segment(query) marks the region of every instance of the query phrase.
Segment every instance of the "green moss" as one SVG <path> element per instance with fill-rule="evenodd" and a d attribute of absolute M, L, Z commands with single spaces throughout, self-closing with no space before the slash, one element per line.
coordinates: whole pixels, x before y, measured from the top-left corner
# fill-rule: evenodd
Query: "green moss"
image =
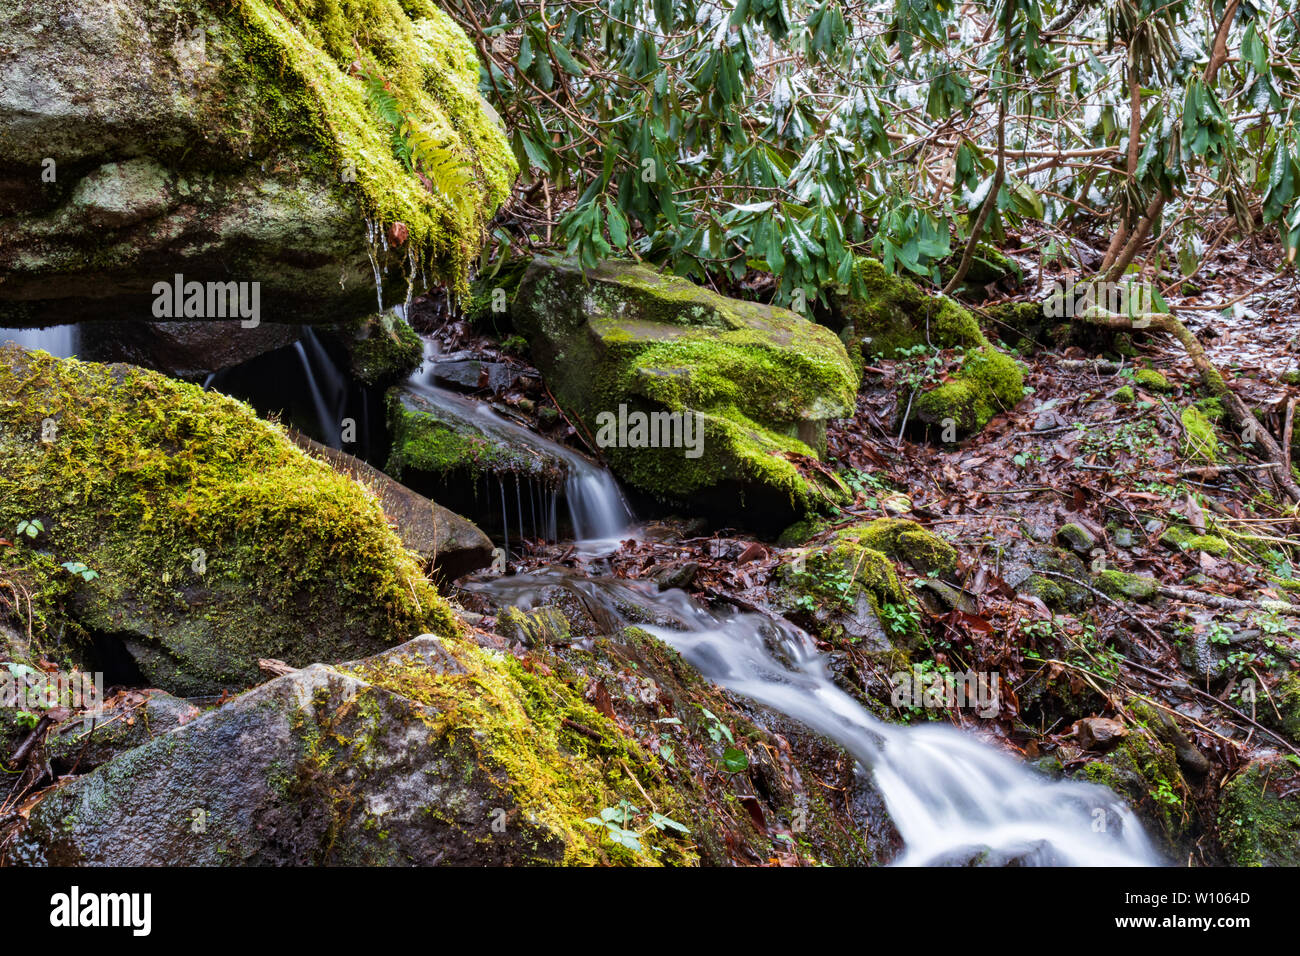
<path fill-rule="evenodd" d="M 1300 803 L 1293 794 L 1300 781 L 1300 772 L 1289 757 L 1257 759 L 1222 788 L 1218 817 L 1220 836 L 1229 863 L 1236 866 L 1300 866 Z M 1282 796 L 1290 790 L 1291 796 Z"/>
<path fill-rule="evenodd" d="M 537 260 L 520 283 L 514 306 L 516 324 L 529 336 L 536 361 L 552 380 L 557 399 L 597 434 L 599 415 L 627 406 L 630 412 L 693 412 L 704 435 L 699 457 L 686 457 L 681 449 L 607 447 L 603 450 L 615 471 L 630 484 L 665 499 L 682 500 L 715 486 L 733 483 L 770 489 L 803 512 L 829 493 L 802 474 L 791 457 L 814 457 L 825 449 L 825 421 L 851 413 L 858 382 L 839 341 L 828 330 L 789 311 L 720 296 L 687 281 L 626 262 L 606 262 L 586 273 L 570 260 Z"/>
<path fill-rule="evenodd" d="M 422 473 L 448 479 L 475 479 L 483 475 L 515 474 L 531 476 L 550 486 L 558 485 L 564 476 L 557 461 L 545 459 L 530 449 L 503 441 L 484 431 L 468 417 L 460 415 L 450 406 L 434 404 L 413 393 L 394 388 L 387 395 L 388 423 L 393 441 L 385 472 L 399 479 L 408 479 L 412 473 Z"/>
<path fill-rule="evenodd" d="M 814 618 L 813 627 L 824 640 L 837 640 L 842 636 L 844 615 L 856 614 L 860 601 L 865 600 L 875 618 L 884 625 L 886 606 L 906 612 L 897 618 L 900 622 L 917 607 L 913 595 L 902 585 L 893 561 L 889 555 L 864 543 L 869 540 L 897 551 L 903 537 L 910 539 L 900 547 L 909 549 L 919 563 L 945 565 L 948 555 L 901 525 L 913 525 L 909 522 L 890 522 L 894 528 L 864 529 L 846 529 L 837 533 L 819 547 L 805 551 L 794 560 L 779 566 L 774 577 L 774 596 L 778 605 Z M 888 628 L 891 643 L 908 644 L 920 636 L 914 618 L 901 633 Z"/>
<path fill-rule="evenodd" d="M 345 326 L 336 333 L 331 333 L 348 353 L 350 371 L 355 379 L 369 386 L 381 388 L 407 378 L 421 363 L 423 356 L 423 342 L 406 321 L 392 313 L 372 315 Z"/>
<path fill-rule="evenodd" d="M 1145 390 L 1160 393 L 1172 392 L 1173 388 L 1163 374 L 1153 369 L 1139 369 L 1134 374 L 1134 380 L 1137 385 Z"/>
<path fill-rule="evenodd" d="M 1096 538 L 1090 531 L 1078 524 L 1072 522 L 1066 524 L 1059 528 L 1056 534 L 1057 538 L 1077 552 L 1087 553 L 1096 545 Z"/>
<path fill-rule="evenodd" d="M 367 215 L 381 223 L 403 222 L 409 231 L 409 247 L 432 273 L 460 289 L 466 288 L 469 263 L 477 253 L 482 226 L 507 195 L 518 169 L 504 135 L 478 93 L 479 66 L 472 44 L 447 13 L 429 0 L 234 0 L 231 19 L 247 61 L 272 90 L 283 89 L 297 134 L 334 157 L 340 171 L 353 171 Z M 474 186 L 453 195 L 432 192 L 393 156 L 392 131 L 368 103 L 362 79 L 350 73 L 353 62 L 372 64 L 381 72 L 404 111 L 432 138 L 451 144 L 451 149 L 474 174 Z"/>
<path fill-rule="evenodd" d="M 1217 557 L 1223 557 L 1229 555 L 1230 547 L 1227 541 L 1218 536 L 1205 534 L 1197 534 L 1189 529 L 1179 526 L 1171 526 L 1160 537 L 1161 542 L 1184 551 L 1203 551 Z"/>
<path fill-rule="evenodd" d="M 1300 742 L 1300 673 L 1293 672 L 1282 679 L 1273 693 L 1281 716 L 1280 727 L 1293 741 Z"/>
<path fill-rule="evenodd" d="M 185 686 L 228 686 L 257 679 L 257 657 L 339 659 L 360 648 L 389 646 L 422 631 L 450 634 L 458 628 L 449 610 L 422 576 L 417 558 L 402 548 L 378 504 L 359 485 L 298 450 L 279 428 L 259 419 L 244 403 L 137 368 L 86 363 L 0 348 L 0 528 L 39 516 L 48 531 L 33 543 L 57 562 L 80 561 L 100 575 L 91 582 L 74 581 L 76 620 L 97 630 L 154 634 L 141 653 L 158 655 L 156 675 L 171 674 Z M 25 563 L 38 591 L 67 573 L 42 559 Z"/>
<path fill-rule="evenodd" d="M 971 313 L 949 298 L 928 296 L 911 281 L 888 274 L 881 263 L 871 258 L 858 259 L 858 273 L 866 292 L 862 298 L 839 297 L 840 309 L 848 323 L 843 334 L 849 354 L 859 372 L 868 356 L 895 358 L 899 351 L 921 345 L 964 350 L 964 358 L 952 381 L 928 389 L 913 402 L 913 413 L 926 425 L 941 426 L 952 420 L 961 432 L 977 431 L 999 412 L 1015 406 L 1024 395 L 1023 372 L 1017 362 L 991 345 Z"/>
<path fill-rule="evenodd" d="M 1097 588 L 1108 595 L 1118 598 L 1127 598 L 1139 601 L 1150 601 L 1158 595 L 1159 583 L 1155 578 L 1131 574 L 1113 569 L 1107 569 L 1100 572 L 1095 579 Z"/>
<path fill-rule="evenodd" d="M 956 572 L 958 557 L 954 547 L 914 521 L 903 519 L 878 519 L 862 525 L 855 525 L 836 532 L 832 540 L 838 544 L 847 544 L 868 548 L 909 564 L 921 573 L 937 572 L 948 576 Z"/>
<path fill-rule="evenodd" d="M 442 642 L 464 671 L 440 671 L 417 659 L 406 661 L 386 657 L 360 665 L 352 672 L 363 679 L 427 706 L 437 713 L 428 720 L 438 733 L 471 749 L 478 766 L 502 781 L 523 811 L 562 839 L 566 864 L 583 865 L 611 862 L 645 865 L 694 863 L 696 857 L 688 841 L 655 832 L 642 841 L 642 850 L 636 853 L 602 838 L 603 830 L 585 821 L 625 799 L 646 811 L 647 797 L 657 811 L 690 827 L 692 822 L 658 760 L 620 732 L 616 725 L 584 700 L 578 691 L 559 680 L 529 671 L 519 659 L 455 639 Z"/>
<path fill-rule="evenodd" d="M 1159 718 L 1148 706 L 1136 702 L 1129 707 L 1128 733 L 1110 753 L 1083 766 L 1082 775 L 1085 780 L 1106 786 L 1125 798 L 1169 849 L 1181 847 L 1193 832 L 1192 794 L 1179 769 L 1176 750 L 1155 731 Z"/>
<path fill-rule="evenodd" d="M 1125 385 L 1116 390 L 1112 395 L 1112 399 L 1118 404 L 1133 404 L 1136 400 L 1136 395 L 1132 386 Z"/>
<path fill-rule="evenodd" d="M 1184 434 L 1182 451 L 1185 457 L 1195 460 L 1202 460 L 1213 463 L 1218 460 L 1218 438 L 1213 424 L 1207 416 L 1194 406 L 1189 406 L 1182 411 L 1181 418 Z"/>

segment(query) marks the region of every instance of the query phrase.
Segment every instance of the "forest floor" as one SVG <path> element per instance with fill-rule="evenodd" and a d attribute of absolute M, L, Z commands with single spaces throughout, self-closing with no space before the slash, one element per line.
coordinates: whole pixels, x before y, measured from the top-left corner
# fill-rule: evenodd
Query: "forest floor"
<path fill-rule="evenodd" d="M 963 600 L 958 608 L 931 611 L 924 625 L 935 668 L 1001 673 L 1004 705 L 997 721 L 979 720 L 959 708 L 928 716 L 992 733 L 1028 760 L 1051 755 L 1066 772 L 1087 759 L 1078 743 L 1078 720 L 1101 713 L 1125 718 L 1136 701 L 1170 715 L 1214 766 L 1180 813 L 1211 818 L 1219 785 L 1260 752 L 1299 755 L 1280 704 L 1285 682 L 1300 669 L 1300 618 L 1266 603 L 1300 600 L 1300 522 L 1273 495 L 1259 463 L 1224 419 L 1216 427 L 1212 452 L 1183 423 L 1186 408 L 1220 416 L 1179 344 L 1163 336 L 1139 336 L 1132 350 L 1085 334 L 1068 339 L 1078 344 L 1019 342 L 1029 395 L 968 439 L 946 444 L 899 431 L 900 410 L 918 373 L 944 377 L 943 356 L 918 371 L 915 361 L 878 361 L 867 370 L 853 419 L 831 423 L 828 461 L 854 495 L 854 503 L 821 523 L 813 542 L 837 528 L 883 516 L 913 519 L 958 547 Z M 1172 281 L 1165 294 L 1239 394 L 1280 441 L 1289 405 L 1300 393 L 1295 373 L 1300 345 L 1295 276 L 1280 276 L 1272 252 L 1243 243 L 1213 251 L 1190 281 Z M 631 579 L 689 566 L 688 591 L 750 609 L 766 606 L 773 572 L 789 555 L 783 548 L 723 529 L 703 536 L 691 523 L 670 520 L 647 527 L 608 561 L 611 573 Z M 1073 601 L 1051 607 L 1023 585 L 1027 557 L 1062 540 L 1060 530 L 1068 524 L 1087 532 L 1074 565 L 1046 572 Z M 1069 271 L 1041 266 L 1036 254 L 1011 250 L 1025 276 L 1016 289 L 990 287 L 985 301 L 965 300 L 985 317 L 999 302 L 1040 300 L 1052 281 L 1066 282 Z M 1096 573 L 1108 569 L 1142 577 L 1139 588 L 1174 588 L 1176 593 L 1106 594 L 1096 588 Z M 585 556 L 536 542 L 515 570 L 558 564 L 586 567 Z M 501 356 L 492 342 L 455 323 L 442 326 L 447 345 Z M 1184 550 L 1163 535 L 1173 526 L 1221 538 L 1225 546 Z M 869 654 L 841 645 L 859 674 L 878 669 Z M 1213 837 L 1188 857 L 1214 862 Z M 494 396 L 505 407 L 518 406 L 523 394 Z M 991 340 L 1000 330 L 985 321 Z M 563 422 L 551 437 L 565 438 Z"/>

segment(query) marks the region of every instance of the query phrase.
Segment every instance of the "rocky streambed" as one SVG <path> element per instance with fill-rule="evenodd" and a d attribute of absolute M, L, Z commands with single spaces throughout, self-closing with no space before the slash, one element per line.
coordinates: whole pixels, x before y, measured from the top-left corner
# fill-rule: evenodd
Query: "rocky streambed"
<path fill-rule="evenodd" d="M 0 376 L 0 759 L 0 862 L 19 864 L 1108 864 L 1297 862 L 1295 611 L 1268 534 L 1247 535 L 1145 486 L 1153 516 L 1058 481 L 1046 468 L 1181 468 L 1213 440 L 1212 407 L 1149 369 L 1119 387 L 1044 378 L 1033 352 L 1044 338 L 1126 369 L 1133 342 L 1082 337 L 1031 307 L 1003 310 L 993 323 L 858 259 L 859 293 L 828 287 L 829 311 L 814 317 L 720 295 L 642 264 L 539 257 L 470 283 L 485 226 L 518 173 L 503 130 L 478 94 L 474 48 L 434 3 L 173 3 L 76 4 L 64 21 L 23 4 L 10 11 L 18 37 L 0 93 L 0 201 Z M 385 109 L 430 132 L 428 164 L 404 166 Z M 1160 396 L 1203 415 L 1124 433 Z M 257 286 L 257 314 L 211 314 L 206 290 L 232 282 L 237 310 Z M 374 22 L 361 49 L 338 26 L 363 16 Z M 1270 707 L 1244 704 L 1240 681 L 1249 671 Z M 180 276 L 180 313 L 154 308 Z M 1189 606 L 1242 613 L 1230 626 Z M 187 313 L 186 280 L 204 291 Z"/>

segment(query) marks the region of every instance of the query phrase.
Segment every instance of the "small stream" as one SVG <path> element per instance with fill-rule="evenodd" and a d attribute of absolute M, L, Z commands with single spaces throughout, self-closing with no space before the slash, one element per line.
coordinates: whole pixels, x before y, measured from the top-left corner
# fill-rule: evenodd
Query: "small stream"
<path fill-rule="evenodd" d="M 762 615 L 709 609 L 681 590 L 659 591 L 653 583 L 587 575 L 555 567 L 525 574 L 468 578 L 465 587 L 527 610 L 546 588 L 557 584 L 581 592 L 614 629 L 632 623 L 628 608 L 643 608 L 664 625 L 642 626 L 676 649 L 709 680 L 798 721 L 844 747 L 871 776 L 905 844 L 896 865 L 927 865 L 982 860 L 1033 865 L 1155 865 L 1162 863 L 1132 812 L 1110 790 L 1090 784 L 1051 780 L 971 734 L 935 724 L 904 726 L 882 723 L 836 685 L 809 635 L 783 620 Z M 594 555 L 614 551 L 620 539 L 636 536 L 632 515 L 612 475 L 575 451 L 550 442 L 478 401 L 432 384 L 439 354 L 429 347 L 424 367 L 412 376 L 408 386 L 433 403 L 469 417 L 491 436 L 542 450 L 566 463 L 565 497 L 578 549 Z M 348 383 L 309 329 L 291 350 L 305 379 L 306 409 L 326 443 L 349 407 Z M 76 353 L 77 330 L 67 327 L 42 330 L 0 330 L 0 339 L 64 356 Z M 238 369 L 224 374 L 224 383 L 240 382 Z M 501 487 L 503 513 L 508 515 L 505 487 Z M 525 508 L 517 486 L 519 521 Z M 221 389 L 222 375 L 209 383 Z"/>

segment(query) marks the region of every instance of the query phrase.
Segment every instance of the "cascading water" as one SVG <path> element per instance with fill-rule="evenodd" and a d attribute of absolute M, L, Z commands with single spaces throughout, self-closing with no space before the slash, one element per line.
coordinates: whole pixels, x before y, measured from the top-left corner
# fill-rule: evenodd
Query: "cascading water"
<path fill-rule="evenodd" d="M 408 380 L 406 387 L 434 405 L 471 421 L 483 432 L 510 445 L 535 449 L 546 457 L 561 460 L 566 470 L 564 492 L 575 539 L 589 548 L 612 547 L 632 524 L 632 515 L 615 480 L 609 472 L 570 448 L 548 440 L 501 415 L 488 405 L 433 384 L 439 355 L 436 343 L 426 342 L 424 363 Z M 503 520 L 509 525 L 509 516 L 503 513 Z M 518 510 L 522 521 L 522 502 Z M 552 523 L 550 537 L 555 537 Z"/>
<path fill-rule="evenodd" d="M 722 614 L 704 608 L 680 590 L 657 593 L 654 585 L 611 578 L 577 579 L 553 569 L 514 577 L 476 580 L 466 586 L 528 610 L 533 595 L 558 584 L 583 593 L 587 607 L 599 606 L 617 627 L 631 623 L 622 609 L 641 606 L 674 626 L 638 625 L 673 647 L 708 679 L 792 718 L 840 744 L 869 771 L 906 846 L 895 865 L 960 863 L 979 858 L 1024 864 L 1093 866 L 1152 865 L 1160 863 L 1135 816 L 1111 791 L 1097 785 L 1048 779 L 968 733 L 938 725 L 896 726 L 881 722 L 834 684 L 809 635 L 789 623 L 752 613 Z"/>
<path fill-rule="evenodd" d="M 1161 863 L 1133 814 L 1108 789 L 1092 785 L 1048 779 L 968 733 L 937 725 L 895 726 L 876 719 L 832 681 L 809 635 L 785 622 L 754 614 L 728 614 L 707 610 L 679 589 L 659 593 L 653 584 L 598 577 L 577 578 L 556 568 L 527 574 L 470 581 L 466 586 L 525 609 L 545 586 L 559 584 L 584 593 L 587 604 L 612 630 L 630 623 L 623 609 L 640 606 L 655 620 L 671 621 L 673 626 L 639 625 L 676 649 L 710 680 L 795 719 L 840 744 L 870 773 L 906 846 L 894 863 L 916 865 L 984 859 L 1048 865 L 1149 865 Z M 632 517 L 612 475 L 580 454 L 537 435 L 480 402 L 433 385 L 436 350 L 427 344 L 425 366 L 410 377 L 409 387 L 433 403 L 471 418 L 482 430 L 506 442 L 533 448 L 566 464 L 565 496 L 579 549 L 591 553 L 607 552 L 630 533 Z M 276 379 L 311 404 L 304 414 L 329 443 L 335 444 L 339 423 L 346 416 L 347 382 L 308 328 L 292 349 L 299 375 Z M 65 357 L 76 354 L 80 331 L 75 325 L 39 329 L 0 330 L 0 339 Z M 528 503 L 534 532 L 556 537 L 555 496 L 546 501 L 530 487 Z M 524 530 L 524 490 L 517 484 L 513 492 L 521 538 Z M 221 390 L 241 394 L 224 372 L 210 383 Z M 503 483 L 499 489 L 504 512 L 508 496 Z"/>

